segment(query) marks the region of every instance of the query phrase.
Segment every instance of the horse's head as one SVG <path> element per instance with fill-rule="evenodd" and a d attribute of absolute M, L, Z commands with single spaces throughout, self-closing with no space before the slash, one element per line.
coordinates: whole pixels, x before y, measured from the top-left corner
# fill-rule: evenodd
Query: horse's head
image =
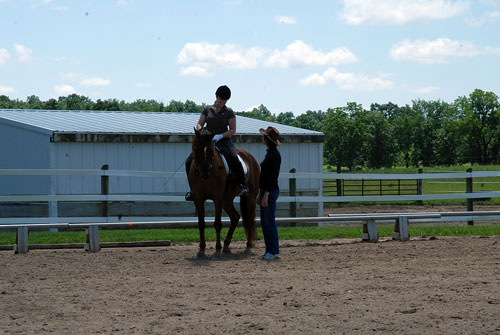
<path fill-rule="evenodd" d="M 200 174 L 203 179 L 206 179 L 210 177 L 213 165 L 214 153 L 214 147 L 213 138 L 215 134 L 210 133 L 206 128 L 202 128 L 199 132 L 196 128 L 195 131 L 195 135 L 192 148 L 195 163 L 195 167 L 196 171 Z"/>

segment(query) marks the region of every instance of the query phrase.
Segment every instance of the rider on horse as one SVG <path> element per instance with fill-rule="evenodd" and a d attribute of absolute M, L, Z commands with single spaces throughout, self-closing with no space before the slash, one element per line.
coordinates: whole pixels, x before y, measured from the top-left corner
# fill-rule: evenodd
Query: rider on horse
<path fill-rule="evenodd" d="M 205 124 L 208 131 L 217 134 L 212 138 L 218 149 L 223 153 L 227 160 L 230 169 L 233 173 L 239 185 L 237 191 L 237 195 L 248 195 L 248 188 L 242 166 L 239 160 L 233 143 L 231 137 L 236 131 L 236 117 L 232 109 L 226 106 L 226 102 L 230 99 L 231 93 L 230 88 L 224 85 L 219 87 L 216 91 L 216 100 L 213 105 L 205 107 L 201 114 L 196 127 L 197 130 L 201 130 Z M 191 163 L 193 159 L 191 154 L 186 161 L 186 170 L 188 177 Z M 188 202 L 193 200 L 191 192 L 188 192 L 185 197 Z"/>

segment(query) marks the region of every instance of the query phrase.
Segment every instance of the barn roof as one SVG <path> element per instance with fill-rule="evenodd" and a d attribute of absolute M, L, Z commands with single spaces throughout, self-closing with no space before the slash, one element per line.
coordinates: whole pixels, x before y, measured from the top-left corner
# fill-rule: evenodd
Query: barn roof
<path fill-rule="evenodd" d="M 78 141 L 82 142 L 102 141 L 106 142 L 109 140 L 102 140 L 108 135 L 118 135 L 151 136 L 172 136 L 187 135 L 191 138 L 193 129 L 199 118 L 199 114 L 193 113 L 175 113 L 107 111 L 67 110 L 18 110 L 0 109 L 0 123 L 5 123 L 49 134 L 58 141 Z M 271 125 L 278 129 L 283 137 L 295 137 L 294 142 L 310 141 L 323 142 L 323 133 L 240 116 L 238 116 L 237 135 L 260 135 L 259 130 Z M 168 142 L 176 142 L 176 140 L 165 140 Z M 154 140 L 164 142 L 164 140 Z"/>

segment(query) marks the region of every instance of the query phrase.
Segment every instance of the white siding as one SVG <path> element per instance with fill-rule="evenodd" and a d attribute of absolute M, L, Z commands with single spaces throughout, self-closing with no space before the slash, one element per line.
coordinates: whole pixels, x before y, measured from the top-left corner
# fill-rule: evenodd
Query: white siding
<path fill-rule="evenodd" d="M 52 168 L 65 169 L 100 169 L 104 164 L 108 164 L 110 170 L 127 170 L 172 172 L 174 171 L 185 172 L 185 167 L 184 163 L 191 150 L 191 144 L 186 143 L 63 143 L 51 143 L 56 147 L 55 154 L 56 161 Z M 186 191 L 188 186 L 186 178 L 171 178 L 119 177 L 112 177 L 110 179 L 110 193 L 114 194 L 137 193 L 181 193 Z M 322 172 L 321 157 L 321 143 L 298 143 L 288 144 L 284 143 L 278 148 L 282 156 L 281 172 L 286 173 L 295 168 L 297 172 Z M 57 178 L 57 194 L 99 194 L 101 189 L 100 182 L 100 177 L 61 176 Z M 240 147 L 252 153 L 259 163 L 265 158 L 266 148 L 263 144 L 251 143 L 244 143 Z M 318 180 L 300 179 L 297 182 L 297 189 L 317 190 L 319 186 Z M 288 191 L 288 180 L 280 180 L 280 188 Z"/>
<path fill-rule="evenodd" d="M 0 169 L 46 169 L 50 168 L 50 150 L 49 146 L 50 136 L 41 132 L 25 129 L 10 125 L 0 124 Z M 4 195 L 39 194 L 50 194 L 50 177 L 46 176 L 0 176 L 0 194 Z"/>
<path fill-rule="evenodd" d="M 101 169 L 103 165 L 107 164 L 110 170 L 126 170 L 171 172 L 178 168 L 181 172 L 185 171 L 183 162 L 189 156 L 190 144 L 141 143 L 53 143 L 55 154 L 55 161 L 52 166 L 56 169 Z M 179 178 L 160 178 L 111 176 L 109 193 L 113 194 L 142 193 L 163 193 L 184 192 L 187 188 L 187 181 Z M 100 177 L 78 176 L 58 176 L 57 181 L 57 194 L 97 194 L 101 193 Z"/>

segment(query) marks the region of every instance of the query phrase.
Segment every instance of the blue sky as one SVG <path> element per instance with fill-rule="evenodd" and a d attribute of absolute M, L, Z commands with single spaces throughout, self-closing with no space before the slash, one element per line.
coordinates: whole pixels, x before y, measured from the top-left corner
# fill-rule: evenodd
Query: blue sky
<path fill-rule="evenodd" d="M 439 0 L 346 0 L 342 1 L 244 0 L 183 1 L 135 0 L 0 0 L 0 94 L 24 100 L 32 94 L 44 100 L 75 93 L 87 96 L 93 100 L 115 98 L 129 102 L 139 99 L 153 99 L 167 103 L 171 100 L 192 100 L 199 104 L 213 102 L 215 89 L 225 83 L 232 89 L 233 95 L 228 105 L 239 112 L 263 104 L 274 114 L 291 111 L 298 115 L 310 110 L 324 110 L 356 102 L 369 109 L 371 103 L 411 104 L 412 99 L 454 101 L 457 97 L 470 94 L 476 88 L 500 94 L 500 0 L 455 1 Z"/>

